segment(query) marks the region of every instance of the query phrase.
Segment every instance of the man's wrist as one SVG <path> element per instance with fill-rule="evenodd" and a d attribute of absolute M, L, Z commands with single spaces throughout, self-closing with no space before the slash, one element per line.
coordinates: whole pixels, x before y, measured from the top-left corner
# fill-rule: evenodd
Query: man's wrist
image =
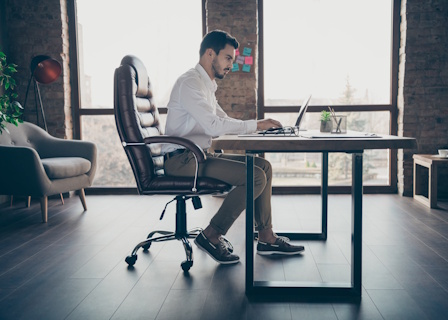
<path fill-rule="evenodd" d="M 246 123 L 246 132 L 244 133 L 252 133 L 256 131 L 257 131 L 257 120 L 247 120 Z"/>

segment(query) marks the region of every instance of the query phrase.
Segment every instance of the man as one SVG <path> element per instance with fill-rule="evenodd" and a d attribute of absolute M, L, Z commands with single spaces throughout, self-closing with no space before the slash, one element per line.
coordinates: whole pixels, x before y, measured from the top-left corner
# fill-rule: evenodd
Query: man
<path fill-rule="evenodd" d="M 188 71 L 179 78 L 173 88 L 168 106 L 165 134 L 187 138 L 206 150 L 211 146 L 212 138 L 225 134 L 242 134 L 282 126 L 280 122 L 272 119 L 252 120 L 243 121 L 229 117 L 218 104 L 215 95 L 217 87 L 215 79 L 223 79 L 232 68 L 235 52 L 239 45 L 236 39 L 224 31 L 216 30 L 209 33 L 203 38 L 200 48 L 200 59 L 195 68 Z M 231 264 L 239 262 L 239 257 L 229 251 L 223 236 L 245 208 L 246 190 L 246 179 L 245 156 L 239 155 L 207 153 L 207 160 L 199 166 L 199 175 L 214 178 L 225 182 L 234 187 L 227 195 L 218 211 L 207 226 L 195 240 L 196 244 L 218 262 L 224 264 Z M 282 254 L 289 255 L 301 253 L 305 247 L 292 245 L 286 237 L 279 237 L 273 232 L 271 220 L 272 170 L 270 163 L 261 157 L 256 157 L 254 173 L 255 221 L 259 236 L 257 250 L 258 254 Z M 195 171 L 194 155 L 177 145 L 163 145 L 165 156 L 165 171 L 166 175 L 185 176 L 193 176 Z"/>

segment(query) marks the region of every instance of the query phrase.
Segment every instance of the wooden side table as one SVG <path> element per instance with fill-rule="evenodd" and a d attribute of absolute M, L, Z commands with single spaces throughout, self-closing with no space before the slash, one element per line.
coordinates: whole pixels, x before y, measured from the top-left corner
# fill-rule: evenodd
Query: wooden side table
<path fill-rule="evenodd" d="M 414 188 L 413 195 L 414 199 L 431 208 L 437 208 L 437 172 L 438 166 L 443 165 L 448 165 L 448 158 L 442 158 L 437 155 L 414 154 L 413 157 L 414 161 L 413 170 L 413 178 Z M 428 168 L 428 198 L 422 195 L 420 186 L 419 181 L 419 166 Z"/>

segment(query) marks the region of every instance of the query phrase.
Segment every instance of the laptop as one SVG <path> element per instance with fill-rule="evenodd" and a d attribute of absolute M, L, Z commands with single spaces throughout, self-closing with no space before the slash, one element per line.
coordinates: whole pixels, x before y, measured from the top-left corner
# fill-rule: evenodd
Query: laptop
<path fill-rule="evenodd" d="M 292 130 L 293 129 L 299 131 L 304 131 L 304 129 L 300 129 L 300 126 L 308 107 L 308 105 L 311 99 L 312 95 L 311 94 L 306 98 L 304 99 L 300 108 L 296 122 L 294 126 L 288 126 L 277 128 L 272 128 L 265 130 L 255 132 L 257 133 L 245 134 L 241 134 L 238 136 L 252 136 L 250 137 L 259 136 L 287 136 L 291 135 L 291 132 L 287 132 Z"/>

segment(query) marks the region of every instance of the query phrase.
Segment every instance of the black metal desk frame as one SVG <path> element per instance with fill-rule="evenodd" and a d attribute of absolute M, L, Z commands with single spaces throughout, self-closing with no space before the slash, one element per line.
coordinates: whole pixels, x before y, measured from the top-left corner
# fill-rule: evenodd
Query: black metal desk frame
<path fill-rule="evenodd" d="M 251 295 L 282 295 L 334 297 L 348 296 L 355 297 L 361 297 L 362 267 L 362 203 L 363 185 L 362 181 L 363 151 L 357 151 L 347 152 L 352 154 L 352 177 L 351 208 L 352 217 L 351 234 L 351 283 L 333 283 L 311 282 L 281 281 L 254 281 L 254 218 L 254 157 L 256 153 L 260 153 L 260 151 L 252 151 L 246 150 L 247 179 L 246 234 L 246 294 Z M 327 240 L 328 204 L 328 152 L 322 152 L 322 185 L 321 189 L 322 205 L 322 226 L 321 233 L 277 232 L 278 235 L 286 236 L 292 240 Z"/>

